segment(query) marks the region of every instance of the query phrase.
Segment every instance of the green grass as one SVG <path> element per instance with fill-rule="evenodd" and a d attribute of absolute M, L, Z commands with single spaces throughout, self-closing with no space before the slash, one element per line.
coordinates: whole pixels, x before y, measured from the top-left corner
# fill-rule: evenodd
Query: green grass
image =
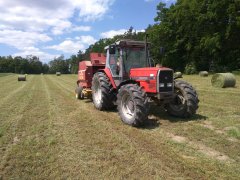
<path fill-rule="evenodd" d="M 12 75 L 12 73 L 0 73 L 0 77 L 2 77 Z"/>
<path fill-rule="evenodd" d="M 240 139 L 240 130 L 238 129 L 230 129 L 229 131 L 228 129 L 228 134 L 233 137 Z"/>
<path fill-rule="evenodd" d="M 211 76 L 202 78 L 197 75 L 184 75 L 184 79 L 191 83 L 196 88 L 199 95 L 200 102 L 197 114 L 189 119 L 172 118 L 162 109 L 156 106 L 152 106 L 149 121 L 145 127 L 137 129 L 123 124 L 120 120 L 117 111 L 106 112 L 96 110 L 91 101 L 87 100 L 80 101 L 75 99 L 74 91 L 77 75 L 63 75 L 59 77 L 55 75 L 30 75 L 26 82 L 17 82 L 17 75 L 0 77 L 0 83 L 4 84 L 0 89 L 0 179 L 105 179 L 185 179 L 240 179 L 240 139 L 239 134 L 240 120 L 240 89 L 239 85 L 240 77 L 237 75 L 237 88 L 215 88 L 211 86 Z"/>

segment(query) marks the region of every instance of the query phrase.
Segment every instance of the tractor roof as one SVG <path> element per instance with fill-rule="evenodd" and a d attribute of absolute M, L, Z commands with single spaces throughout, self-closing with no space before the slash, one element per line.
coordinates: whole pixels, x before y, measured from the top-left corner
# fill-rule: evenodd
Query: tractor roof
<path fill-rule="evenodd" d="M 110 45 L 120 46 L 121 47 L 127 47 L 125 46 L 130 47 L 137 47 L 135 46 L 140 47 L 145 47 L 145 41 L 137 41 L 133 40 L 123 39 L 124 40 L 120 40 Z M 106 45 L 105 50 L 110 48 L 108 47 L 110 46 L 107 46 Z"/>

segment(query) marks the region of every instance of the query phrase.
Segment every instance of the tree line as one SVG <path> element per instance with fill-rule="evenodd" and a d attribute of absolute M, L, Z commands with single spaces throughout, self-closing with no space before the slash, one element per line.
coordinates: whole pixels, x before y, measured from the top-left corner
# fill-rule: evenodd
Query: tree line
<path fill-rule="evenodd" d="M 60 72 L 64 74 L 68 74 L 71 73 L 76 74 L 78 71 L 78 65 L 81 60 L 83 60 L 84 54 L 82 51 L 79 51 L 78 55 L 73 55 L 69 58 L 67 59 L 62 55 L 51 60 L 48 64 L 44 63 L 42 63 L 38 57 L 30 55 L 25 58 L 18 56 L 14 57 L 10 56 L 0 56 L 0 73 L 9 73 L 28 74 L 38 74 L 42 73 L 47 74 L 55 74 L 56 72 Z"/>
<path fill-rule="evenodd" d="M 25 58 L 21 57 L 22 56 L 17 56 L 13 58 L 12 56 L 6 56 L 8 57 L 3 56 L 1 57 L 0 55 L 0 73 L 10 73 L 27 74 L 25 73 L 32 74 L 46 73 L 49 71 L 49 67 L 47 64 L 43 64 L 39 59 L 38 57 L 29 55 Z"/>
<path fill-rule="evenodd" d="M 155 23 L 147 27 L 145 32 L 135 32 L 132 26 L 125 34 L 115 36 L 112 38 L 104 38 L 89 46 L 85 52 L 79 51 L 77 55 L 73 55 L 66 60 L 63 55 L 54 59 L 47 64 L 42 64 L 36 56 L 30 56 L 26 58 L 18 57 L 0 57 L 0 72 L 31 73 L 54 73 L 58 71 L 65 73 L 77 73 L 78 69 L 78 63 L 84 59 L 89 59 L 89 54 L 92 52 L 104 53 L 104 47 L 120 39 L 144 40 L 146 32 L 148 34 L 151 44 L 151 55 L 155 62 L 182 72 L 189 74 L 204 70 L 216 72 L 224 72 L 240 69 L 240 0 L 177 0 L 177 2 L 168 7 L 164 3 L 160 2 L 156 9 Z"/>
<path fill-rule="evenodd" d="M 186 71 L 193 70 L 197 71 L 206 70 L 218 72 L 222 71 L 222 72 L 235 70 L 240 68 L 240 38 L 239 34 L 240 30 L 240 0 L 178 0 L 175 5 L 171 5 L 168 9 L 164 3 L 160 3 L 157 7 L 157 15 L 155 19 L 156 24 L 149 26 L 147 30 L 154 45 L 153 54 L 155 58 L 160 60 L 163 64 L 171 67 L 176 70 Z M 165 55 L 160 54 L 158 50 L 160 46 L 165 47 Z"/>

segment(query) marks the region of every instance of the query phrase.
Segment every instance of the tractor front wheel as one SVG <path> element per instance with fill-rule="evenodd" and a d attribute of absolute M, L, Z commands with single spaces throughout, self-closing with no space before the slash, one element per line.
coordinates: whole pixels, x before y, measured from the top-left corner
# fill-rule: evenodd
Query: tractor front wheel
<path fill-rule="evenodd" d="M 194 88 L 188 83 L 184 81 L 180 80 L 176 80 L 175 83 L 175 88 L 174 86 L 175 94 L 176 96 L 172 102 L 166 105 L 166 109 L 169 114 L 174 116 L 184 118 L 188 118 L 195 114 L 197 109 L 198 109 L 198 105 L 199 101 L 198 96 Z"/>
<path fill-rule="evenodd" d="M 146 120 L 147 120 L 149 111 L 149 106 L 147 97 L 145 92 L 143 92 L 139 86 L 135 84 L 129 84 L 121 87 L 118 93 L 117 98 L 117 106 L 120 117 L 123 122 L 129 125 L 134 126 L 138 126 L 143 125 Z"/>
<path fill-rule="evenodd" d="M 114 106 L 113 102 L 112 101 L 110 91 L 112 87 L 112 86 L 109 79 L 106 75 L 107 74 L 100 72 L 98 72 L 94 74 L 92 81 L 92 97 L 94 105 L 97 109 L 102 110 L 108 110 L 113 108 Z"/>

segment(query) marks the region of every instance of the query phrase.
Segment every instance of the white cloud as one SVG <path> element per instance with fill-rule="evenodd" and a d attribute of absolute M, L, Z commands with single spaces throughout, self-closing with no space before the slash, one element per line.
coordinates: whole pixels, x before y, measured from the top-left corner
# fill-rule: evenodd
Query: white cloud
<path fill-rule="evenodd" d="M 75 12 L 77 12 L 80 18 L 86 21 L 99 19 L 108 11 L 109 7 L 115 0 L 86 0 L 88 1 L 80 0 L 40 0 L 42 1 L 34 0 L 26 0 L 22 1 L 16 0 L 9 1 L 0 1 L 0 25 L 10 26 L 14 28 L 27 31 L 25 30 L 43 31 L 52 28 L 52 32 L 55 34 L 59 34 L 64 30 L 70 28 L 72 24 L 69 19 L 72 18 Z"/>
<path fill-rule="evenodd" d="M 21 54 L 29 53 L 35 55 L 41 55 L 45 52 L 31 48 L 32 47 L 37 48 L 40 42 L 46 42 L 52 40 L 51 36 L 56 35 L 60 35 L 65 33 L 78 32 L 82 31 L 86 32 L 91 30 L 91 26 L 82 26 L 81 21 L 94 21 L 103 17 L 107 12 L 112 4 L 115 0 L 44 0 L 26 0 L 22 1 L 18 0 L 0 0 L 0 43 L 14 47 L 22 51 Z M 79 41 L 65 41 L 54 48 L 64 51 L 62 52 L 75 52 L 77 48 L 81 49 L 94 40 L 86 36 L 81 39 L 82 42 L 79 45 Z M 78 20 L 77 24 L 74 24 L 75 20 Z M 65 47 L 69 44 L 70 48 Z M 75 17 L 76 13 L 78 17 Z"/>
<path fill-rule="evenodd" d="M 104 32 L 99 35 L 103 38 L 111 38 L 117 35 L 122 35 L 129 30 L 125 29 L 121 29 L 119 30 L 112 30 L 105 32 Z M 133 31 L 140 32 L 145 32 L 145 30 L 134 30 L 133 28 Z"/>
<path fill-rule="evenodd" d="M 121 29 L 119 30 L 112 30 L 105 32 L 104 32 L 99 35 L 103 38 L 111 38 L 117 35 L 121 35 L 128 31 L 127 29 Z"/>
<path fill-rule="evenodd" d="M 41 61 L 45 62 L 46 63 L 50 60 L 55 59 L 53 58 L 57 57 L 61 55 L 55 55 L 44 52 L 39 49 L 35 47 L 28 47 L 26 48 L 25 48 L 20 52 L 13 54 L 13 57 L 18 56 L 20 56 L 25 57 L 29 55 L 33 55 L 39 57 Z"/>
<path fill-rule="evenodd" d="M 74 38 L 84 44 L 89 45 L 94 44 L 97 40 L 91 36 L 82 36 Z"/>
<path fill-rule="evenodd" d="M 80 42 L 75 42 L 71 40 L 66 40 L 64 41 L 58 45 L 56 45 L 45 47 L 48 49 L 52 49 L 60 51 L 67 53 L 77 53 L 80 49 L 84 49 L 84 45 L 79 43 Z"/>
<path fill-rule="evenodd" d="M 47 45 L 46 49 L 53 49 L 59 51 L 61 51 L 67 53 L 71 53 L 75 54 L 80 50 L 84 51 L 88 46 L 96 42 L 96 38 L 95 40 L 92 36 L 82 36 L 74 38 L 77 40 L 67 39 L 59 44 L 58 45 L 48 46 Z"/>
<path fill-rule="evenodd" d="M 86 32 L 91 30 L 91 27 L 89 26 L 74 26 L 76 27 L 72 27 L 71 30 L 72 31 L 85 31 Z"/>
<path fill-rule="evenodd" d="M 109 10 L 109 6 L 111 6 L 115 0 L 83 0 L 75 1 L 77 0 L 72 0 L 74 5 L 74 6 L 78 7 L 79 11 L 79 16 L 86 21 L 99 19 L 100 18 Z"/>
<path fill-rule="evenodd" d="M 22 49 L 36 45 L 39 42 L 47 42 L 53 39 L 47 35 L 42 33 L 34 32 L 26 32 L 18 30 L 0 30 L 0 43 L 6 44 L 10 46 L 14 47 L 21 50 Z"/>

